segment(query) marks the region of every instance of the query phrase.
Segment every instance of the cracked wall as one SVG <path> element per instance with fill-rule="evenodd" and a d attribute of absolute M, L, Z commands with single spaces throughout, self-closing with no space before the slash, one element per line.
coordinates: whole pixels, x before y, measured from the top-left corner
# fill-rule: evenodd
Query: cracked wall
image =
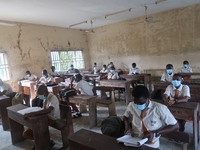
<path fill-rule="evenodd" d="M 28 70 L 35 74 L 39 77 L 41 77 L 41 73 L 44 68 L 50 71 L 51 61 L 50 50 L 58 50 L 79 49 L 83 49 L 84 55 L 85 60 L 89 60 L 87 43 L 86 42 L 86 38 L 83 31 L 71 29 L 58 28 L 45 26 L 33 25 L 26 24 L 26 25 L 10 27 L 4 26 L 0 26 L 0 51 L 7 52 L 8 56 L 8 60 L 11 79 L 9 82 L 16 91 L 18 87 L 17 85 L 17 81 L 25 76 L 25 71 Z M 89 65 L 89 61 L 85 61 L 85 65 L 87 69 Z"/>
<path fill-rule="evenodd" d="M 154 19 L 161 20 L 156 23 L 138 23 L 144 20 L 144 17 L 138 18 L 117 23 L 105 26 L 102 28 L 97 28 L 96 31 L 107 30 L 104 33 L 98 32 L 96 34 L 92 34 L 88 35 L 88 45 L 90 52 L 91 62 L 97 62 L 101 67 L 104 63 L 106 64 L 113 60 L 115 67 L 128 70 L 131 66 L 132 62 L 136 62 L 138 67 L 143 71 L 146 69 L 164 69 L 167 63 L 171 63 L 174 65 L 176 73 L 181 69 L 183 60 L 188 60 L 195 73 L 196 72 L 200 72 L 200 28 L 200 4 L 186 7 L 165 12 L 157 14 L 151 15 Z"/>

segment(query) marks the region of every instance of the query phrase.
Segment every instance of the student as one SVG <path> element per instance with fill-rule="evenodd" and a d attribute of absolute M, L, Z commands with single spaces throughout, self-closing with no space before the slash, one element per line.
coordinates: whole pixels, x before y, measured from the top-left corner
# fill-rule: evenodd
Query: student
<path fill-rule="evenodd" d="M 189 62 L 187 61 L 183 61 L 183 67 L 181 69 L 181 73 L 192 73 L 192 69 L 189 65 Z"/>
<path fill-rule="evenodd" d="M 132 68 L 130 68 L 129 73 L 129 75 L 140 74 L 142 73 L 140 71 L 139 68 L 136 67 L 136 63 L 132 63 Z"/>
<path fill-rule="evenodd" d="M 50 75 L 53 77 L 60 77 L 60 74 L 56 71 L 54 70 L 56 70 L 55 67 L 56 66 L 51 66 L 52 73 L 51 71 Z"/>
<path fill-rule="evenodd" d="M 47 70 L 43 70 L 42 72 L 42 76 L 39 80 L 37 84 L 37 85 L 40 84 L 49 84 L 53 83 L 53 77 L 48 74 Z"/>
<path fill-rule="evenodd" d="M 143 138 L 148 138 L 148 142 L 147 146 L 158 148 L 159 146 L 159 139 L 153 142 L 153 136 L 158 137 L 163 134 L 166 134 L 170 132 L 176 131 L 179 127 L 177 121 L 166 106 L 162 104 L 149 100 L 149 92 L 147 88 L 147 87 L 141 85 L 137 86 L 133 89 L 132 97 L 133 96 L 134 97 L 134 101 L 129 103 L 127 109 L 124 114 L 125 130 L 124 134 L 130 134 L 133 136 Z"/>
<path fill-rule="evenodd" d="M 107 76 L 108 80 L 113 79 L 119 79 L 119 76 L 117 72 L 115 72 L 115 69 L 113 65 L 111 68 L 110 66 L 110 72 L 109 70 L 108 77 Z"/>
<path fill-rule="evenodd" d="M 99 73 L 100 69 L 97 67 L 97 63 L 95 62 L 93 66 L 93 73 L 95 74 Z"/>
<path fill-rule="evenodd" d="M 108 73 L 108 71 L 106 66 L 105 63 L 100 71 L 100 73 Z"/>
<path fill-rule="evenodd" d="M 81 72 L 77 69 L 75 69 L 73 64 L 71 64 L 69 69 L 68 69 L 66 73 L 79 73 Z"/>
<path fill-rule="evenodd" d="M 27 72 L 26 70 L 26 74 L 25 77 L 21 80 L 25 80 L 34 81 L 38 80 L 38 77 L 34 74 L 33 74 L 28 70 Z"/>
<path fill-rule="evenodd" d="M 173 77 L 173 73 L 174 75 L 173 70 L 173 65 L 171 64 L 167 64 L 166 67 L 166 71 L 162 74 L 161 81 L 166 82 L 171 82 Z"/>
<path fill-rule="evenodd" d="M 107 69 L 110 70 L 111 66 L 112 67 L 116 68 L 115 67 L 113 62 L 111 62 L 107 65 Z"/>
<path fill-rule="evenodd" d="M 177 103 L 187 102 L 190 98 L 190 90 L 188 86 L 187 85 L 183 85 L 181 84 L 182 80 L 182 76 L 179 74 L 174 74 L 173 77 L 172 84 L 171 84 L 166 88 L 163 98 L 164 101 L 167 106 L 170 106 Z M 178 120 L 180 128 L 179 127 L 179 131 L 183 132 L 185 128 L 185 120 Z"/>
<path fill-rule="evenodd" d="M 38 97 L 42 100 L 43 100 L 43 108 L 47 110 L 47 111 L 50 110 L 52 111 L 48 114 L 47 121 L 48 119 L 48 124 L 49 126 L 55 124 L 57 119 L 61 118 L 60 117 L 59 101 L 56 96 L 51 93 L 49 93 L 47 87 L 44 85 L 40 85 L 37 90 Z M 23 132 L 23 136 L 27 139 L 31 140 L 35 139 L 32 137 L 34 137 L 33 132 L 32 130 L 28 128 L 29 129 L 27 129 Z M 29 114 L 26 115 L 35 115 L 41 113 L 39 112 L 32 112 Z M 52 148 L 55 144 L 53 140 L 51 140 L 51 146 Z M 32 147 L 30 148 L 35 149 L 35 145 Z"/>
<path fill-rule="evenodd" d="M 2 81 L 1 77 L 0 79 L 0 96 L 1 96 L 5 95 L 10 97 L 12 99 L 13 98 L 15 94 L 12 89 L 10 85 Z"/>

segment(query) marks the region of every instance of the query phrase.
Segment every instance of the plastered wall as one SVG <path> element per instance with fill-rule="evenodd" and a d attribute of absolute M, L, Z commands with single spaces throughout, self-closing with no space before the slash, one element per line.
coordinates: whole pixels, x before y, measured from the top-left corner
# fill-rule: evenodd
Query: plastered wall
<path fill-rule="evenodd" d="M 81 31 L 77 30 L 60 28 L 44 26 L 34 25 L 30 25 L 19 25 L 12 27 L 0 26 L 0 51 L 7 52 L 8 58 L 9 67 L 11 77 L 10 83 L 14 90 L 17 90 L 18 86 L 17 85 L 17 81 L 25 76 L 25 71 L 28 70 L 35 74 L 39 77 L 41 77 L 41 73 L 44 68 L 50 71 L 51 61 L 50 50 L 56 50 L 79 49 L 83 49 L 84 55 L 85 60 L 89 60 L 87 43 L 86 42 L 86 36 Z M 89 65 L 89 61 L 86 61 L 85 63 L 86 69 Z"/>
<path fill-rule="evenodd" d="M 128 70 L 131 66 L 132 62 L 136 62 L 138 67 L 143 71 L 146 69 L 164 69 L 167 63 L 173 63 L 176 72 L 180 71 L 180 69 L 184 60 L 188 60 L 190 62 L 190 66 L 193 68 L 194 72 L 200 72 L 200 5 L 191 5 L 193 6 L 186 7 L 165 12 L 157 14 L 151 15 L 153 18 L 160 21 L 156 23 L 138 23 L 144 20 L 144 17 L 134 19 L 117 23 L 100 28 L 96 29 L 97 33 L 93 34 L 88 34 L 88 39 L 89 53 L 91 58 L 91 62 L 97 62 L 101 67 L 104 63 L 106 64 L 113 60 L 115 67 Z M 105 30 L 107 31 L 103 33 L 99 31 Z"/>

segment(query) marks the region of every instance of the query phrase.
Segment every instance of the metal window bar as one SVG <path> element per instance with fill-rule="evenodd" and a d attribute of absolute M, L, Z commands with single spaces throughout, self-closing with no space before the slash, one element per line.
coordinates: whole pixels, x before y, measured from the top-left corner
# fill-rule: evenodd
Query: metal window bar
<path fill-rule="evenodd" d="M 0 78 L 5 81 L 5 80 L 9 80 L 10 78 L 9 72 L 9 68 L 7 58 L 7 54 L 5 53 L 0 53 Z"/>

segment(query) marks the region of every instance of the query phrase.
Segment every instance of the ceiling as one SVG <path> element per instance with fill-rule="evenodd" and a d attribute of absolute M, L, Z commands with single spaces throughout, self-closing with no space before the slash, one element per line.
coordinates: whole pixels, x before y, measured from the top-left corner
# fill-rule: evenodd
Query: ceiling
<path fill-rule="evenodd" d="M 22 23 L 27 23 L 43 25 L 61 27 L 67 28 L 71 25 L 79 23 L 85 21 L 89 22 L 70 27 L 76 29 L 87 29 L 91 28 L 90 20 L 94 21 L 93 22 L 93 27 L 98 27 L 109 24 L 133 18 L 140 17 L 145 15 L 144 9 L 144 5 L 148 6 L 147 13 L 152 14 L 161 12 L 189 5 L 200 3 L 200 0 L 4 0 L 0 0 L 0 7 L 1 5 L 0 14 L 0 22 L 4 22 L 8 21 Z M 125 10 L 125 12 L 112 15 L 114 13 L 119 12 Z M 106 19 L 105 18 L 106 15 L 108 15 Z M 127 11 L 130 9 L 132 11 Z M 154 3 L 157 1 L 157 4 Z M 107 14 L 111 14 L 110 16 Z"/>

